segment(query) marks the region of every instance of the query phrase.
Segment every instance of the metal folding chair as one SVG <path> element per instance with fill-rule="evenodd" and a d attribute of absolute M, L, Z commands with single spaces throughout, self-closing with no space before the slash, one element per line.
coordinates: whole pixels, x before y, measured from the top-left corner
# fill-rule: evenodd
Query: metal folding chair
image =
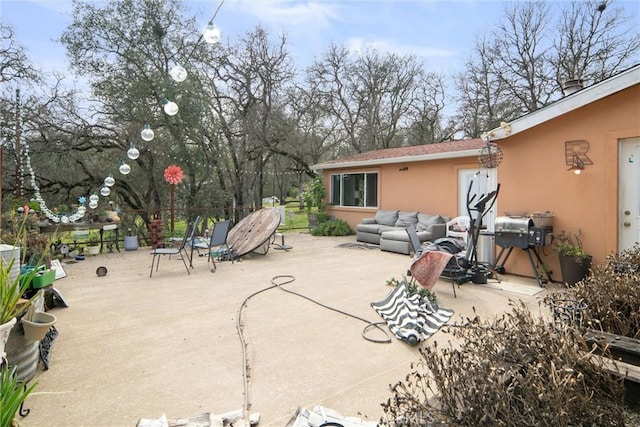
<path fill-rule="evenodd" d="M 188 226 L 182 240 L 178 246 L 175 245 L 167 247 L 161 247 L 153 249 L 151 253 L 153 255 L 150 276 L 151 278 L 155 264 L 156 271 L 158 270 L 160 258 L 164 255 L 172 256 L 173 255 L 179 255 L 186 269 L 188 274 L 190 274 L 189 266 L 187 265 L 186 260 L 189 256 L 186 250 L 187 242 L 191 239 L 192 241 L 196 228 L 194 223 Z M 169 244 L 171 245 L 174 243 L 169 240 Z"/>
<path fill-rule="evenodd" d="M 225 250 L 229 251 L 230 249 L 227 243 L 227 238 L 231 225 L 231 220 L 222 220 L 215 223 L 212 232 L 211 237 L 209 242 L 204 241 L 201 239 L 193 242 L 192 247 L 192 256 L 193 254 L 193 249 L 199 250 L 207 250 L 208 262 L 213 261 L 213 267 L 212 272 L 215 272 L 216 268 L 215 257 L 211 255 L 215 248 L 221 250 Z M 233 257 L 231 259 L 233 263 Z"/>

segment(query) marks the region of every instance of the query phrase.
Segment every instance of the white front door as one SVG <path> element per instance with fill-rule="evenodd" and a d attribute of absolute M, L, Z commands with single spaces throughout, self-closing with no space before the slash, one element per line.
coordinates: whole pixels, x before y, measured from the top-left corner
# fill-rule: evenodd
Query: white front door
<path fill-rule="evenodd" d="M 469 205 L 473 208 L 477 201 L 490 192 L 496 190 L 497 186 L 497 169 L 488 169 L 480 167 L 472 169 L 460 169 L 458 179 L 459 187 L 458 216 L 469 216 L 467 207 L 468 203 L 468 198 L 475 196 Z M 492 206 L 486 205 L 487 210 L 481 224 L 486 227 L 488 231 L 494 231 L 497 208 L 497 202 Z M 477 219 L 478 212 L 472 210 L 472 216 Z"/>
<path fill-rule="evenodd" d="M 619 252 L 631 248 L 638 242 L 640 242 L 640 137 L 620 139 L 619 180 L 618 232 Z"/>

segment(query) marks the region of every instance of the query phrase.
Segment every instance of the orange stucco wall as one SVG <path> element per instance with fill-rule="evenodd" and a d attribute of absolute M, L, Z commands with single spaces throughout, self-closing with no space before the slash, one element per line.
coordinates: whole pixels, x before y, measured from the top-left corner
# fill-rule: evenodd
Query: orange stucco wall
<path fill-rule="evenodd" d="M 603 263 L 608 254 L 617 251 L 618 245 L 618 139 L 640 136 L 640 86 L 633 87 L 501 141 L 504 158 L 498 169 L 498 178 L 501 185 L 498 207 L 500 212 L 526 211 L 530 212 L 550 210 L 554 213 L 554 231 L 580 232 L 586 250 L 593 255 L 594 263 Z M 589 143 L 588 157 L 593 161 L 593 165 L 587 165 L 580 176 L 567 171 L 565 156 L 565 141 L 584 140 Z M 511 256 L 505 268 L 525 275 L 531 269 L 525 256 Z M 556 255 L 545 247 L 545 263 L 554 273 L 553 278 L 560 281 L 560 273 Z"/>
<path fill-rule="evenodd" d="M 496 173 L 501 187 L 496 207 L 498 216 L 508 212 L 552 211 L 554 215 L 554 231 L 581 232 L 585 249 L 594 256 L 594 263 L 603 263 L 608 254 L 617 251 L 618 167 L 618 139 L 640 136 L 640 84 L 497 142 L 505 155 Z M 404 164 L 390 164 L 374 167 L 344 170 L 324 170 L 324 180 L 329 183 L 329 174 L 338 172 L 379 171 L 379 209 L 414 210 L 451 216 L 457 215 L 458 169 L 477 167 L 476 158 L 407 162 L 408 171 L 399 171 Z M 578 175 L 567 171 L 565 156 L 565 141 L 584 140 L 589 143 L 588 157 L 593 161 L 593 165 L 586 165 L 582 174 Z M 354 228 L 362 217 L 374 216 L 376 209 L 331 207 L 327 208 L 332 215 L 345 220 Z M 505 265 L 506 272 L 533 277 L 533 273 L 524 252 L 514 250 Z M 554 280 L 561 280 L 557 257 L 548 246 L 540 250 L 546 265 L 553 273 Z"/>
<path fill-rule="evenodd" d="M 372 167 L 325 171 L 324 180 L 328 183 L 330 174 L 352 172 L 378 172 L 379 176 L 378 201 L 379 205 L 377 209 L 354 207 L 341 207 L 329 206 L 327 210 L 331 214 L 348 222 L 353 230 L 363 217 L 372 217 L 378 209 L 416 211 L 432 214 L 439 214 L 452 217 L 457 215 L 457 170 L 462 167 L 478 167 L 474 157 L 466 159 L 442 160 L 401 164 L 395 163 Z M 408 170 L 401 170 L 406 166 Z"/>

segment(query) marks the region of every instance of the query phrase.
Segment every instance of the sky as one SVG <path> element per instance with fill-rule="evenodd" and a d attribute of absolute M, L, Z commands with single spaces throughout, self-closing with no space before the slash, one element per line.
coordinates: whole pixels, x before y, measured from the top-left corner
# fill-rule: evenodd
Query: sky
<path fill-rule="evenodd" d="M 299 67 L 303 67 L 322 54 L 331 42 L 343 44 L 354 51 L 373 46 L 379 51 L 415 55 L 424 62 L 428 70 L 448 74 L 462 69 L 470 54 L 477 35 L 497 24 L 507 2 L 484 0 L 224 0 L 214 22 L 221 30 L 224 38 L 234 38 L 260 24 L 275 34 L 287 33 L 290 51 Z M 17 42 L 26 48 L 29 56 L 37 67 L 44 70 L 67 72 L 68 67 L 64 49 L 56 40 L 71 21 L 72 0 L 0 0 L 0 19 L 14 28 Z M 220 4 L 220 0 L 182 0 L 185 6 L 204 28 Z M 640 0 L 617 0 L 616 4 L 625 8 L 631 18 L 640 26 Z"/>

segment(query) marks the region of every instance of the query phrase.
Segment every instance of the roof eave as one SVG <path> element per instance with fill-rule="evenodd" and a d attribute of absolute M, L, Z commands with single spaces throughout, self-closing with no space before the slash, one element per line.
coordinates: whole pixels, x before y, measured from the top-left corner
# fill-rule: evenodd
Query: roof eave
<path fill-rule="evenodd" d="M 514 120 L 509 123 L 503 123 L 498 127 L 488 132 L 489 139 L 493 141 L 504 139 L 539 125 L 567 113 L 640 83 L 640 65 L 631 68 L 615 76 L 560 99 L 552 104 Z"/>
<path fill-rule="evenodd" d="M 429 154 L 397 157 L 367 160 L 347 162 L 333 163 L 319 164 L 311 166 L 311 169 L 315 171 L 322 170 L 338 169 L 360 167 L 375 166 L 384 164 L 403 163 L 459 158 L 477 156 L 480 154 L 481 149 L 472 149 L 468 150 L 449 152 L 435 153 Z"/>

